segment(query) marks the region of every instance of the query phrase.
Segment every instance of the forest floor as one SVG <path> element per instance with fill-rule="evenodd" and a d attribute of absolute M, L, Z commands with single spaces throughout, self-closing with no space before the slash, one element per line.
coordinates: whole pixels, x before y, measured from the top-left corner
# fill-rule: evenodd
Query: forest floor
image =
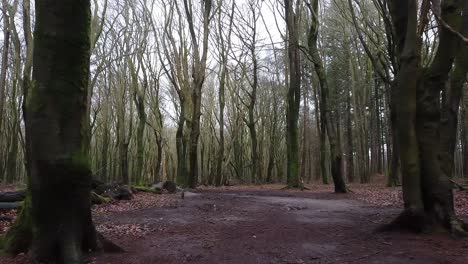
<path fill-rule="evenodd" d="M 375 229 L 396 217 L 401 210 L 401 188 L 386 188 L 381 185 L 351 185 L 349 194 L 332 194 L 332 186 L 310 185 L 308 191 L 281 190 L 281 185 L 228 187 L 216 188 L 202 187 L 192 192 L 186 192 L 184 200 L 178 195 L 160 195 L 138 194 L 133 201 L 117 202 L 95 207 L 93 213 L 98 230 L 124 249 L 126 253 L 90 256 L 89 263 L 129 264 L 214 263 L 250 264 L 257 263 L 273 264 L 278 263 L 407 263 L 468 263 L 468 239 L 457 239 L 441 235 L 397 233 L 376 233 Z M 456 193 L 457 212 L 468 221 L 468 194 Z M 25 256 L 19 256 L 14 259 L 2 257 L 0 263 L 28 263 Z"/>

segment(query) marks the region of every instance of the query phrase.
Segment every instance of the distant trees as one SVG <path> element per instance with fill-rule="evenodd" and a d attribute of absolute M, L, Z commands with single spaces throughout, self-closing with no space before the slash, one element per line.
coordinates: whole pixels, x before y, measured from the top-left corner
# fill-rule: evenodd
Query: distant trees
<path fill-rule="evenodd" d="M 327 184 L 332 177 L 337 192 L 345 192 L 347 182 L 368 183 L 385 175 L 388 186 L 400 185 L 400 159 L 407 154 L 400 153 L 397 109 L 401 103 L 397 94 L 401 67 L 401 52 L 405 39 L 398 29 L 404 22 L 396 16 L 393 1 L 371 0 L 324 1 L 248 1 L 216 0 L 196 2 L 188 0 L 96 1 L 91 4 L 90 46 L 91 54 L 86 115 L 90 125 L 86 132 L 92 175 L 104 181 L 115 181 L 127 184 L 144 184 L 167 179 L 176 180 L 180 185 L 194 187 L 199 184 L 218 185 L 233 183 L 284 183 L 292 187 L 316 181 Z M 0 175 L 3 182 L 26 181 L 27 143 L 25 124 L 28 114 L 23 108 L 32 83 L 32 22 L 29 16 L 38 10 L 31 9 L 29 1 L 2 0 L 1 26 L 2 33 L 0 81 Z M 444 62 L 447 88 L 441 89 L 440 124 L 440 139 L 441 169 L 450 177 L 468 174 L 466 99 L 462 87 L 466 84 L 465 45 L 457 44 L 461 52 L 445 56 L 454 63 Z M 436 16 L 430 7 L 427 15 L 417 28 L 420 45 L 420 70 L 424 72 L 440 65 L 437 48 L 443 39 L 426 37 L 442 32 Z M 426 11 L 429 1 L 421 1 L 416 12 Z M 462 26 L 453 26 L 451 31 L 466 34 Z"/>

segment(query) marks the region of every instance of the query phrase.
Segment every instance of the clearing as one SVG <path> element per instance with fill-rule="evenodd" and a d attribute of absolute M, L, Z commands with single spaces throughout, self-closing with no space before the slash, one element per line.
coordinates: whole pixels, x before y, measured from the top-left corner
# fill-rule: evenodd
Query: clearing
<path fill-rule="evenodd" d="M 91 256 L 90 263 L 134 264 L 153 263 L 239 263 L 243 264 L 254 263 L 393 263 L 468 263 L 468 240 L 451 238 L 446 236 L 422 235 L 399 233 L 375 233 L 374 230 L 380 225 L 388 222 L 400 212 L 399 205 L 378 206 L 361 200 L 356 193 L 341 195 L 331 194 L 329 190 L 295 191 L 282 191 L 276 186 L 267 188 L 260 187 L 238 188 L 203 188 L 195 193 L 187 192 L 183 200 L 178 196 L 166 196 L 167 201 L 161 206 L 141 206 L 137 209 L 121 208 L 115 204 L 94 211 L 94 217 L 99 230 L 125 249 L 126 253 Z M 20 256 L 14 260 L 4 258 L 2 263 L 24 263 L 24 257 Z"/>

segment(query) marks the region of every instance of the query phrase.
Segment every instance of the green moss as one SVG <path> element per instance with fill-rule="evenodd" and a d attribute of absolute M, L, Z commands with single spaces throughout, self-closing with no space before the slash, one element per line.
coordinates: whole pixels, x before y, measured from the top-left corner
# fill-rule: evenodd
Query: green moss
<path fill-rule="evenodd" d="M 1 244 L 1 248 L 6 254 L 10 254 L 15 255 L 23 252 L 27 252 L 31 244 L 32 239 L 34 232 L 34 228 L 32 223 L 31 208 L 31 196 L 27 195 L 24 201 L 22 208 L 18 217 L 15 222 L 3 238 Z"/>
<path fill-rule="evenodd" d="M 138 192 L 148 192 L 157 194 L 161 194 L 162 192 L 163 191 L 159 188 L 153 187 L 137 186 L 132 186 L 132 188 L 131 189 Z"/>
<path fill-rule="evenodd" d="M 42 104 L 42 100 L 40 100 L 40 96 L 37 90 L 35 83 L 35 81 L 31 81 L 26 100 L 26 108 L 29 110 L 27 111 L 36 112 L 41 108 Z"/>
<path fill-rule="evenodd" d="M 74 167 L 86 169 L 89 168 L 89 158 L 85 151 L 78 151 L 74 153 L 71 158 L 72 164 Z"/>
<path fill-rule="evenodd" d="M 91 192 L 91 200 L 93 204 L 102 204 L 107 203 L 111 201 L 112 201 L 112 199 L 108 197 L 105 197 L 94 192 Z"/>

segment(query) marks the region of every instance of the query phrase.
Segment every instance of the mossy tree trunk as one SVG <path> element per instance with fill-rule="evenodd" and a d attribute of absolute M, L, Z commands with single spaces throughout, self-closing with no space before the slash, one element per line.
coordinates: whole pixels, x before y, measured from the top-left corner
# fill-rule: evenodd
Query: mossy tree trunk
<path fill-rule="evenodd" d="M 26 109 L 28 118 L 26 120 L 26 134 L 29 138 L 30 156 L 30 178 L 28 188 L 29 194 L 22 212 L 16 223 L 6 237 L 8 252 L 15 253 L 30 249 L 34 258 L 40 261 L 66 263 L 82 263 L 82 252 L 98 249 L 97 235 L 92 221 L 90 196 L 91 176 L 88 153 L 86 147 L 88 140 L 86 110 L 87 87 L 89 71 L 90 43 L 89 39 L 90 17 L 90 0 L 41 0 L 36 2 L 36 22 L 34 38 L 34 69 L 33 76 L 34 84 L 28 94 Z"/>
<path fill-rule="evenodd" d="M 445 86 L 452 67 L 459 39 L 444 26 L 440 26 L 439 45 L 434 59 L 427 69 L 422 68 L 420 60 L 421 54 L 421 36 L 417 33 L 418 29 L 425 26 L 418 25 L 417 14 L 417 1 L 413 0 L 409 1 L 395 0 L 393 4 L 393 16 L 395 28 L 399 38 L 397 49 L 400 53 L 399 59 L 400 63 L 397 79 L 396 94 L 399 104 L 397 108 L 397 121 L 398 137 L 402 170 L 403 190 L 405 209 L 403 213 L 391 224 L 386 228 L 405 228 L 417 231 L 436 231 L 444 230 L 454 233 L 462 233 L 466 232 L 466 226 L 456 217 L 454 209 L 452 187 L 447 174 L 444 169 L 444 163 L 441 157 L 442 151 L 440 130 L 441 122 L 441 116 L 440 93 Z M 454 28 L 459 30 L 461 19 L 461 1 L 446 0 L 441 3 L 441 18 Z"/>
<path fill-rule="evenodd" d="M 131 80 L 132 86 L 133 98 L 137 112 L 138 118 L 138 124 L 136 134 L 136 166 L 134 178 L 134 182 L 138 183 L 138 184 L 142 183 L 144 174 L 144 161 L 145 155 L 144 140 L 144 136 L 145 128 L 147 121 L 147 114 L 145 108 L 145 96 L 148 84 L 148 80 L 144 66 L 142 62 L 142 56 L 139 54 L 137 54 L 139 66 L 137 68 L 129 57 L 128 62 L 131 74 Z M 144 78 L 142 90 L 139 86 L 138 79 L 140 67 L 142 70 Z"/>
<path fill-rule="evenodd" d="M 13 63 L 14 67 L 13 68 L 14 76 L 12 82 L 10 106 L 11 132 L 11 136 L 6 149 L 8 149 L 6 168 L 6 182 L 11 183 L 17 181 L 17 168 L 18 150 L 20 119 L 20 109 L 17 104 L 17 97 L 19 93 L 19 90 L 22 84 L 21 79 L 22 79 L 21 48 L 21 44 L 20 39 L 14 19 L 17 12 L 17 6 L 8 6 L 9 12 L 9 16 L 5 18 L 10 20 L 10 30 L 12 33 L 12 42 L 14 50 Z"/>
<path fill-rule="evenodd" d="M 445 96 L 441 107 L 442 111 L 441 116 L 441 129 L 440 133 L 443 168 L 445 174 L 451 178 L 454 176 L 454 157 L 456 145 L 456 141 L 454 140 L 457 136 L 458 124 L 458 117 L 463 88 L 467 80 L 466 76 L 468 71 L 468 44 L 463 43 L 457 53 L 454 62 L 454 67 L 451 73 L 449 83 L 443 91 Z M 464 16 L 462 24 L 462 33 L 466 36 L 468 36 L 468 16 Z M 465 4 L 464 13 L 468 12 L 468 4 Z"/>
<path fill-rule="evenodd" d="M 214 184 L 219 187 L 222 183 L 223 175 L 223 170 L 225 155 L 225 143 L 224 126 L 225 104 L 226 106 L 225 97 L 225 90 L 228 71 L 227 65 L 228 63 L 228 55 L 231 49 L 231 38 L 234 19 L 235 3 L 233 0 L 229 20 L 229 26 L 228 31 L 225 38 L 222 17 L 222 9 L 218 9 L 218 21 L 219 47 L 220 56 L 221 62 L 220 69 L 221 73 L 219 79 L 219 96 L 218 100 L 219 106 L 219 144 L 218 155 L 216 159 L 216 173 L 214 179 Z M 228 42 L 227 46 L 225 42 Z"/>
<path fill-rule="evenodd" d="M 396 90 L 396 82 L 391 83 L 390 102 L 390 126 L 392 147 L 391 150 L 391 158 L 387 181 L 387 186 L 391 187 L 395 186 L 400 185 L 400 153 L 398 143 L 398 131 L 396 128 L 397 117 L 396 108 L 398 107 L 398 103 L 396 99 L 396 94 L 394 94 Z"/>
<path fill-rule="evenodd" d="M 190 123 L 189 121 L 190 131 L 188 148 L 189 164 L 189 168 L 187 181 L 187 185 L 192 188 L 195 188 L 198 183 L 198 150 L 200 131 L 201 103 L 202 90 L 205 79 L 208 51 L 208 45 L 211 16 L 211 13 L 213 5 L 212 0 L 205 0 L 201 2 L 202 18 L 202 24 L 203 32 L 200 34 L 195 31 L 193 7 L 191 2 L 184 0 L 184 8 L 187 19 L 192 45 L 193 54 L 192 71 L 192 81 L 190 85 L 192 89 L 191 94 L 192 105 Z M 201 34 L 201 41 L 197 38 Z"/>
<path fill-rule="evenodd" d="M 330 91 L 324 66 L 318 50 L 318 31 L 319 25 L 318 14 L 318 0 L 314 0 L 308 5 L 312 21 L 311 21 L 308 34 L 308 51 L 314 65 L 315 71 L 319 80 L 321 90 L 320 93 L 321 102 L 320 106 L 321 118 L 325 126 L 330 145 L 330 153 L 331 171 L 336 193 L 346 193 L 347 190 L 343 174 L 343 170 L 342 151 L 336 126 L 333 121 L 333 113 L 330 98 Z"/>
<path fill-rule="evenodd" d="M 294 5 L 293 0 L 285 0 L 285 14 L 287 27 L 288 39 L 289 78 L 289 85 L 287 97 L 287 121 L 286 134 L 287 156 L 287 183 L 289 188 L 298 188 L 302 187 L 302 183 L 300 179 L 299 162 L 299 131 L 298 126 L 300 102 L 301 74 L 300 57 L 298 33 L 298 24 L 299 20 L 298 13 L 298 8 L 299 4 Z M 293 10 L 295 6 L 297 10 Z"/>
<path fill-rule="evenodd" d="M 3 128 L 5 95 L 6 87 L 6 79 L 8 67 L 8 63 L 10 40 L 11 35 L 9 27 L 9 21 L 7 11 L 7 4 L 6 0 L 2 0 L 2 9 L 1 9 L 3 17 L 3 41 L 4 45 L 2 49 L 1 63 L 0 70 L 0 133 L 2 132 Z M 6 157 L 6 153 L 3 153 L 4 149 L 5 142 L 0 138 L 0 180 L 3 175 L 4 157 Z"/>

